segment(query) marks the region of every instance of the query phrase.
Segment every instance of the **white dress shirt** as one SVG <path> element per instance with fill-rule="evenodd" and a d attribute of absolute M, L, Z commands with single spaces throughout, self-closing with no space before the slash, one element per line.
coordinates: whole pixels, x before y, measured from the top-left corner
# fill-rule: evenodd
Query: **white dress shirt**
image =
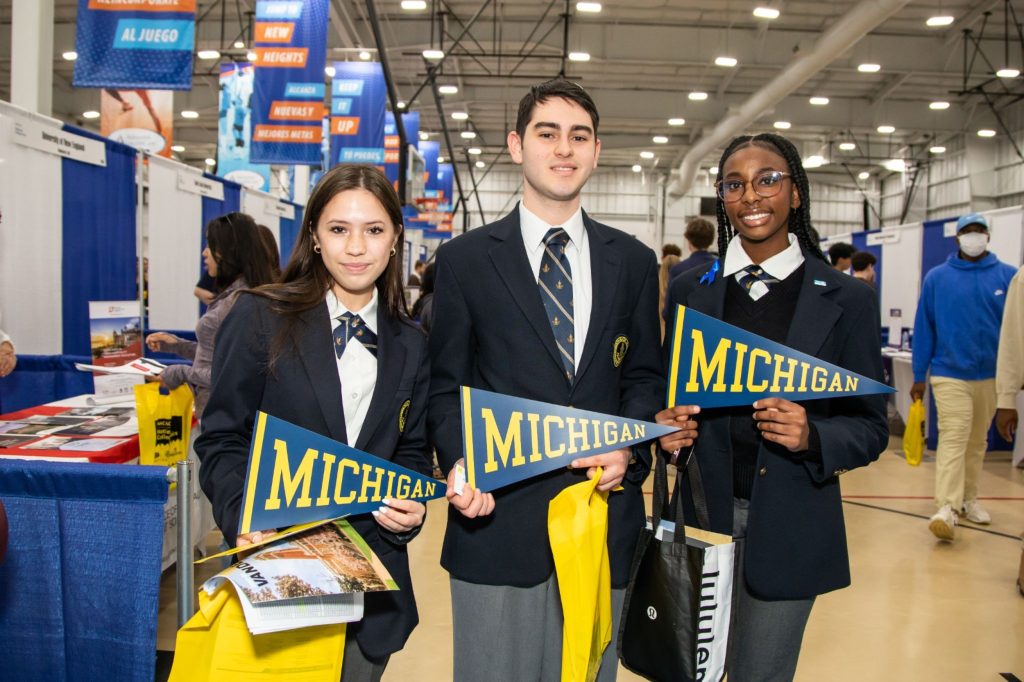
<path fill-rule="evenodd" d="M 796 235 L 788 234 L 789 245 L 786 249 L 759 264 L 767 274 L 780 281 L 784 280 L 802 265 L 805 260 Z M 741 279 L 748 274 L 743 269 L 754 264 L 743 247 L 740 235 L 735 235 L 729 244 L 722 270 L 722 277 L 735 276 L 738 283 L 742 283 Z M 763 281 L 757 281 L 750 287 L 749 294 L 754 301 L 758 300 L 768 292 L 768 287 Z"/>
<path fill-rule="evenodd" d="M 354 337 L 346 344 L 346 348 L 341 357 L 337 359 L 337 367 L 341 385 L 343 407 L 348 445 L 354 448 L 366 417 L 374 391 L 377 374 L 377 357 Z M 336 318 L 347 312 L 351 312 L 360 316 L 369 330 L 377 334 L 378 293 L 374 287 L 371 301 L 360 311 L 349 311 L 337 298 L 330 289 L 325 297 L 332 322 L 332 332 L 343 324 Z"/>
<path fill-rule="evenodd" d="M 522 236 L 534 278 L 539 283 L 540 269 L 544 252 L 544 239 L 548 231 L 554 227 L 560 227 L 566 231 L 570 239 L 564 252 L 569 263 L 573 284 L 574 352 L 574 363 L 577 368 L 580 363 L 590 321 L 593 298 L 592 277 L 589 242 L 582 216 L 582 208 L 578 209 L 566 222 L 560 225 L 551 225 L 531 212 L 520 202 L 519 213 Z"/>

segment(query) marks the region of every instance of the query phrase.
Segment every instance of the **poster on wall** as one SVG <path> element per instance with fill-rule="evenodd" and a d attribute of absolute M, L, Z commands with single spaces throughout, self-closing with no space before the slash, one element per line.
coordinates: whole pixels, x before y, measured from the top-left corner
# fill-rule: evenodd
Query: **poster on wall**
<path fill-rule="evenodd" d="M 385 115 L 384 140 L 385 156 L 385 173 L 389 180 L 397 186 L 399 167 L 400 140 L 393 112 L 387 111 Z M 407 141 L 411 143 L 418 140 L 420 120 L 419 112 L 410 112 L 402 114 Z"/>
<path fill-rule="evenodd" d="M 315 165 L 319 164 L 324 112 L 324 70 L 326 59 L 328 0 L 260 0 L 256 5 L 254 36 L 255 69 L 251 113 L 251 142 L 250 161 L 257 163 Z"/>
<path fill-rule="evenodd" d="M 331 116 L 330 120 L 331 148 L 330 158 L 331 166 L 341 163 L 365 163 L 385 167 L 385 112 L 387 89 L 381 65 L 375 62 L 335 62 L 334 67 L 335 72 L 331 87 Z"/>
<path fill-rule="evenodd" d="M 104 88 L 101 92 L 101 135 L 148 153 L 170 158 L 171 154 L 173 118 L 173 91 L 165 90 L 126 89 Z"/>
<path fill-rule="evenodd" d="M 93 87 L 191 90 L 196 0 L 78 0 L 76 31 L 76 50 L 78 57 L 74 64 L 73 86 L 78 87 Z"/>
<path fill-rule="evenodd" d="M 102 367 L 118 367 L 126 365 L 142 357 L 142 339 L 139 300 L 129 301 L 89 301 L 91 364 Z M 134 385 L 144 382 L 143 375 L 115 373 L 107 374 L 94 373 L 95 393 L 99 396 L 133 396 Z"/>
<path fill-rule="evenodd" d="M 217 160 L 217 172 L 219 176 L 248 188 L 266 191 L 270 189 L 270 166 L 266 164 L 255 164 L 250 162 L 251 132 L 251 105 L 255 67 L 249 63 L 221 64 L 219 84 L 219 118 Z"/>

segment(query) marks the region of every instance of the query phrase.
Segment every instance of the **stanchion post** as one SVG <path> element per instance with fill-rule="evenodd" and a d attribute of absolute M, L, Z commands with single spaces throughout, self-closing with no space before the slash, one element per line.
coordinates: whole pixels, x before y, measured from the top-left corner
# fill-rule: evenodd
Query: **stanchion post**
<path fill-rule="evenodd" d="M 177 625 L 179 629 L 190 619 L 195 610 L 195 600 L 192 535 L 192 462 L 186 459 L 176 463 L 177 485 L 176 489 L 177 511 L 177 543 L 176 566 L 177 588 Z"/>

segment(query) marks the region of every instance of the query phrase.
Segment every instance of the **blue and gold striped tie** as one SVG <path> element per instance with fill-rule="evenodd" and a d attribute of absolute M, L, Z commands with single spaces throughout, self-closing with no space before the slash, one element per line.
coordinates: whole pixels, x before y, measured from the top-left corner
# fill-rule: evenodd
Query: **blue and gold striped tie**
<path fill-rule="evenodd" d="M 377 354 L 377 335 L 368 328 L 360 316 L 353 313 L 347 312 L 337 318 L 341 323 L 333 332 L 336 354 L 337 358 L 341 358 L 349 342 L 353 339 L 359 341 L 376 358 Z"/>
<path fill-rule="evenodd" d="M 550 228 L 545 236 L 544 241 L 545 249 L 542 257 L 538 282 L 542 299 L 568 380 L 573 381 L 575 372 L 573 292 L 572 272 L 565 251 L 570 236 L 561 227 Z"/>
<path fill-rule="evenodd" d="M 770 290 L 772 286 L 780 281 L 768 274 L 761 266 L 752 264 L 744 268 L 746 274 L 738 280 L 739 282 L 753 299 L 754 295 L 751 291 L 752 286 L 759 281 L 765 284 L 766 288 Z"/>

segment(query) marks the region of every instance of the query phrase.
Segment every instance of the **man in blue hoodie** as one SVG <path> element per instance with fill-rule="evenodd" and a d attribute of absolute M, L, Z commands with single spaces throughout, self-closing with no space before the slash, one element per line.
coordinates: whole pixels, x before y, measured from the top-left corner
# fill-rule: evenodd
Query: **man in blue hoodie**
<path fill-rule="evenodd" d="M 988 524 L 992 518 L 977 500 L 977 482 L 987 448 L 988 432 L 996 408 L 995 373 L 999 335 L 1007 289 L 1017 270 L 987 251 L 991 229 L 984 215 L 973 213 L 961 217 L 957 224 L 958 253 L 950 255 L 946 263 L 929 271 L 924 280 L 915 320 L 913 346 L 914 383 L 910 395 L 915 401 L 924 395 L 926 378 L 929 374 L 938 417 L 939 442 L 936 454 L 935 502 L 938 510 L 929 520 L 929 530 L 941 540 L 953 541 L 960 513 L 973 523 Z"/>

